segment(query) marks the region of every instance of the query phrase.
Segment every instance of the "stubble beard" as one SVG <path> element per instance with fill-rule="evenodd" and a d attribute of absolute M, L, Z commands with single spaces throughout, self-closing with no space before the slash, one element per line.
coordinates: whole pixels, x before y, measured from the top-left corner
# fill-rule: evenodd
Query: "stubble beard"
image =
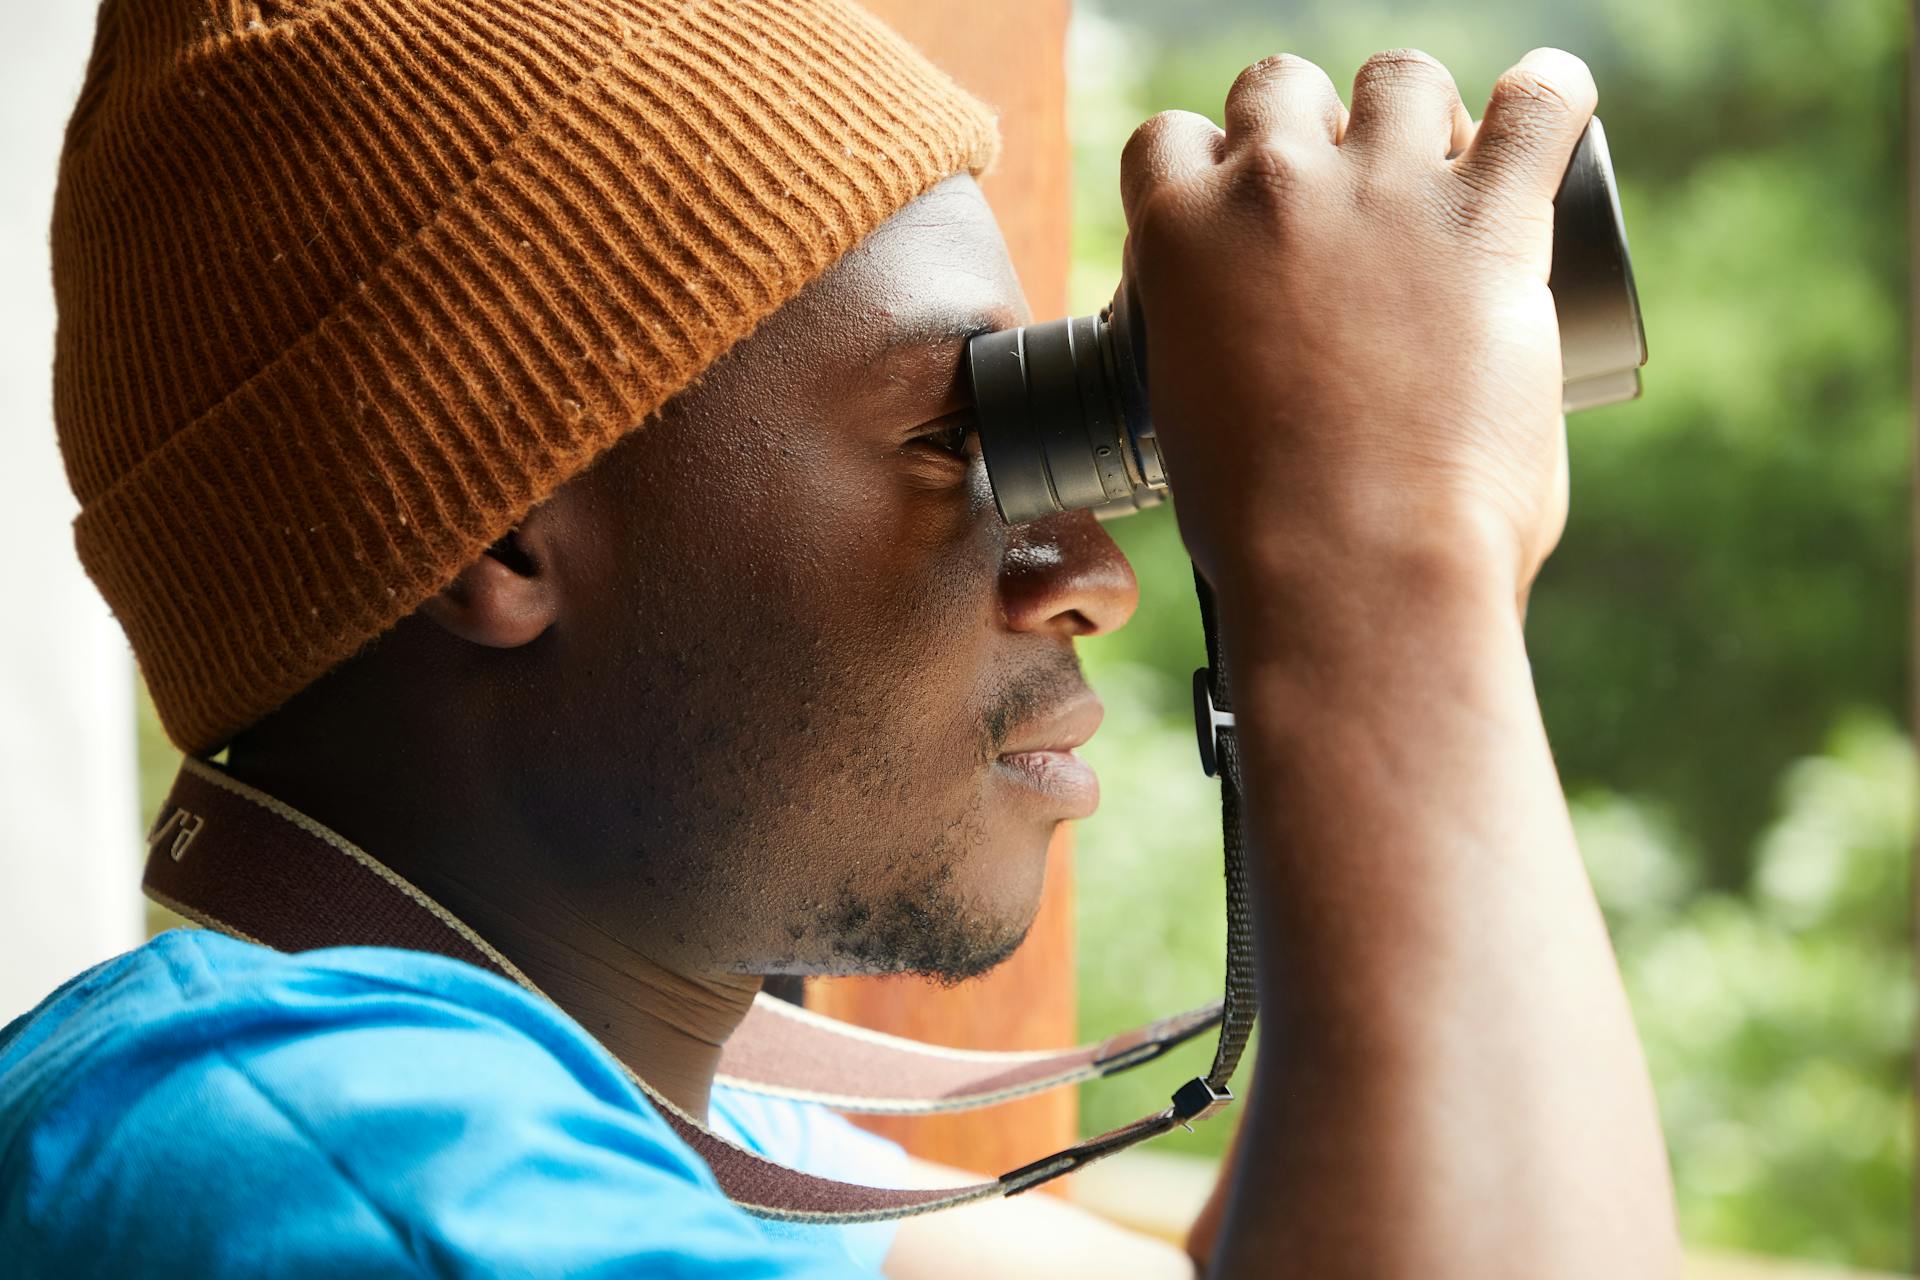
<path fill-rule="evenodd" d="M 1031 915 L 1018 921 L 1004 920 L 970 906 L 953 888 L 957 866 L 951 855 L 932 860 L 928 873 L 876 900 L 863 895 L 855 883 L 844 884 L 835 900 L 823 906 L 818 923 L 819 934 L 829 940 L 839 966 L 857 973 L 910 973 L 948 988 L 987 973 L 1011 956 L 1025 939 L 1032 922 Z"/>

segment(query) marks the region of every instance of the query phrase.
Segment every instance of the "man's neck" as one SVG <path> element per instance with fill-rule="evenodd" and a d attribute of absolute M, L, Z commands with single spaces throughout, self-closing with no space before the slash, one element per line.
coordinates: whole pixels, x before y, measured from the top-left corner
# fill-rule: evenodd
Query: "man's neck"
<path fill-rule="evenodd" d="M 744 1018 L 761 986 L 760 977 L 747 975 L 689 975 L 664 966 L 641 951 L 619 941 L 566 905 L 516 891 L 508 901 L 484 889 L 430 876 L 421 887 L 519 967 L 534 984 L 654 1090 L 695 1119 L 705 1124 L 709 1094 L 724 1043 Z"/>
<path fill-rule="evenodd" d="M 528 873 L 553 854 L 535 847 L 516 851 L 499 846 L 497 833 L 512 829 L 510 822 L 461 822 L 370 780 L 321 778 L 258 756 L 239 756 L 229 767 L 233 775 L 338 832 L 431 897 L 520 969 L 534 985 L 665 1100 L 702 1123 L 723 1045 L 745 1016 L 762 983 L 758 976 L 692 973 L 667 965 L 613 935 L 552 886 Z M 449 805 L 464 816 L 474 816 L 471 805 Z M 491 841 L 476 837 L 475 827 L 495 834 Z"/>

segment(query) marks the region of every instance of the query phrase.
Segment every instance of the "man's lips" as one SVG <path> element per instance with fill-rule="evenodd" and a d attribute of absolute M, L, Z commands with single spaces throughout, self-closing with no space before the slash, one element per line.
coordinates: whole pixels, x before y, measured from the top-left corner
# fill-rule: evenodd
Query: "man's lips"
<path fill-rule="evenodd" d="M 1027 786 L 1056 803 L 1061 818 L 1088 818 L 1097 808 L 1099 796 L 1097 775 L 1074 751 L 1095 733 L 1105 713 L 1102 704 L 1089 690 L 1044 718 L 1015 732 L 1010 748 L 999 755 L 996 763 Z"/>
<path fill-rule="evenodd" d="M 1003 759 L 1009 756 L 1041 752 L 1071 752 L 1089 740 L 1104 719 L 1104 706 L 1091 690 L 1083 688 L 1081 692 L 1046 715 L 1018 727 L 1009 737 L 1009 744 L 1000 754 Z"/>

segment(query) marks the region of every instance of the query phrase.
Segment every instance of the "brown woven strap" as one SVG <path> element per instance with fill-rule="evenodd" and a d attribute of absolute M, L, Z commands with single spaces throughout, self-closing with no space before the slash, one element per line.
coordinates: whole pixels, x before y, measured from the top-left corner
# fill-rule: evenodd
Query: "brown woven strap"
<path fill-rule="evenodd" d="M 1118 1072 L 1151 1060 L 1220 1022 L 1219 1003 L 1161 1020 L 1107 1040 L 1070 1049 L 1029 1052 L 970 1051 L 904 1039 L 838 1021 L 762 996 L 725 1046 L 716 1081 L 752 1092 L 823 1103 L 839 1110 L 873 1114 L 925 1114 L 983 1107 Z"/>
<path fill-rule="evenodd" d="M 477 965 L 544 995 L 515 965 L 419 889 L 337 834 L 210 764 L 187 760 L 149 838 L 145 890 L 155 901 L 220 932 L 289 952 L 344 945 L 392 946 L 444 955 Z M 983 1053 L 922 1044 L 844 1024 L 762 997 L 730 1040 L 719 1077 L 735 1087 L 828 1103 L 841 1109 L 904 1113 L 982 1106 L 1139 1065 L 1219 1022 L 1219 1005 L 1179 1015 L 1103 1042 L 1050 1053 Z M 723 1140 L 634 1078 L 674 1130 L 705 1159 L 728 1196 L 759 1216 L 796 1220 L 860 1221 L 899 1217 L 1026 1189 L 1170 1128 L 1194 1111 L 1173 1107 L 984 1183 L 951 1189 L 894 1191 L 822 1179 L 781 1166 Z"/>

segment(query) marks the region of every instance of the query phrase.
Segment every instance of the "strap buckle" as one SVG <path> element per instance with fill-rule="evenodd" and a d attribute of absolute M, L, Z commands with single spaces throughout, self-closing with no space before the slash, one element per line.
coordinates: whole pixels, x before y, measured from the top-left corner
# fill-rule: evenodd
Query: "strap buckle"
<path fill-rule="evenodd" d="M 1193 680 L 1194 713 L 1200 759 L 1204 773 L 1210 778 L 1219 776 L 1219 736 L 1221 732 L 1235 728 L 1235 715 L 1230 711 L 1216 707 L 1211 697 L 1211 670 L 1204 667 L 1195 671 Z"/>
<path fill-rule="evenodd" d="M 1172 1097 L 1172 1118 L 1191 1132 L 1192 1121 L 1208 1119 L 1234 1101 L 1230 1088 L 1223 1086 L 1216 1088 L 1205 1077 L 1196 1077 L 1180 1087 Z"/>

